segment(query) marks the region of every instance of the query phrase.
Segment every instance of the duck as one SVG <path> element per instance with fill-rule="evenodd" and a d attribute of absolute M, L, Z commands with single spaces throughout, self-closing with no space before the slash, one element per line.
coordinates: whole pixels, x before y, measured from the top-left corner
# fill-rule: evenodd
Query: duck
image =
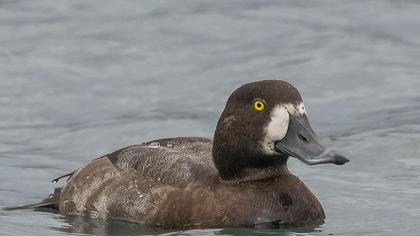
<path fill-rule="evenodd" d="M 310 125 L 302 98 L 297 89 L 288 82 L 280 80 L 263 80 L 242 85 L 231 94 L 217 123 L 213 139 L 198 137 L 180 137 L 159 139 L 125 147 L 95 159 L 79 169 L 54 180 L 56 182 L 63 177 L 67 177 L 67 182 L 39 203 L 23 206 L 17 208 L 50 208 L 64 215 L 74 215 L 108 219 L 121 219 L 167 229 L 198 228 L 207 228 L 256 227 L 269 225 L 270 227 L 320 225 L 325 222 L 325 213 L 318 199 L 300 179 L 289 171 L 287 164 L 289 157 L 296 158 L 309 166 L 328 163 L 342 165 L 349 161 L 346 157 L 325 147 Z"/>

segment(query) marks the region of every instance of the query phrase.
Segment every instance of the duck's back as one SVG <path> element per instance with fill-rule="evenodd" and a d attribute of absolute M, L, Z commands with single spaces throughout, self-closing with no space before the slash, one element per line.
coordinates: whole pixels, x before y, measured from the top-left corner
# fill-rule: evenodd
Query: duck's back
<path fill-rule="evenodd" d="M 191 185 L 211 186 L 219 181 L 217 171 L 212 161 L 211 150 L 211 140 L 203 138 L 172 138 L 151 141 L 143 144 L 130 146 L 116 151 L 93 161 L 73 174 L 61 191 L 59 203 L 59 211 L 64 214 L 81 215 L 88 215 L 96 217 L 122 218 L 145 222 L 152 221 L 159 215 L 168 215 L 168 217 L 175 217 L 169 208 L 162 208 L 161 203 L 170 198 L 172 202 L 185 202 L 185 198 L 189 198 L 188 191 Z M 183 206 L 171 206 L 172 211 Z M 169 211 L 164 213 L 161 211 Z"/>
<path fill-rule="evenodd" d="M 172 138 L 155 140 L 144 143 L 140 145 L 135 145 L 118 150 L 106 156 L 119 171 L 134 172 L 141 176 L 153 179 L 163 184 L 167 184 L 173 186 L 184 186 L 190 183 L 199 181 L 204 182 L 211 180 L 218 179 L 217 171 L 212 160 L 211 149 L 212 143 L 210 139 L 195 137 L 180 137 L 176 138 Z"/>

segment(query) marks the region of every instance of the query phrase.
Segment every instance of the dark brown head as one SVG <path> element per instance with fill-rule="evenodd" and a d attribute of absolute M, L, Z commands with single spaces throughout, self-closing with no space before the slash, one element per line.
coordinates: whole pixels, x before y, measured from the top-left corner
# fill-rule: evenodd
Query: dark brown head
<path fill-rule="evenodd" d="M 289 156 L 295 157 L 307 164 L 311 165 L 325 163 L 343 164 L 349 160 L 334 152 L 326 150 L 320 143 L 318 138 L 310 126 L 306 114 L 302 99 L 297 89 L 285 81 L 275 80 L 267 80 L 245 84 L 233 92 L 229 99 L 216 127 L 213 144 L 213 159 L 222 179 L 231 179 L 242 178 L 244 170 L 252 168 L 261 170 L 280 167 L 286 163 Z"/>

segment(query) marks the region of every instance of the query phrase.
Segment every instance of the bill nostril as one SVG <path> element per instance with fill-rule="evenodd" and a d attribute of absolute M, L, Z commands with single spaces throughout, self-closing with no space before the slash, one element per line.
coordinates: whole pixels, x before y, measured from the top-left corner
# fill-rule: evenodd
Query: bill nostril
<path fill-rule="evenodd" d="M 300 140 L 304 142 L 308 142 L 308 139 L 304 136 L 300 134 L 298 136 Z"/>

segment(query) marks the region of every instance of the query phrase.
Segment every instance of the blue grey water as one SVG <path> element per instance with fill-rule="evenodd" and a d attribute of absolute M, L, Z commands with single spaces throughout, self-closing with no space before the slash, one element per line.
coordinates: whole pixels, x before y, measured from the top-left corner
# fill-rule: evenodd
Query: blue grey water
<path fill-rule="evenodd" d="M 0 211 L 0 235 L 133 235 L 148 234 L 253 235 L 270 234 L 293 235 L 419 235 L 420 209 L 420 4 L 416 1 L 296 1 L 243 0 L 221 1 L 132 1 L 54 0 L 36 1 L 0 0 L 0 208 L 38 201 L 64 182 L 52 184 L 52 179 L 77 168 L 97 157 L 122 147 L 161 137 L 188 136 L 212 137 L 216 122 L 227 98 L 234 89 L 246 82 L 267 79 L 287 79 L 300 90 L 314 128 L 329 146 L 346 154 L 352 161 L 344 166 L 325 165 L 309 167 L 295 160 L 290 160 L 290 169 L 302 179 L 318 197 L 324 207 L 327 217 L 325 225 L 314 228 L 267 230 L 243 229 L 210 229 L 175 231 L 163 231 L 128 222 L 66 217 L 51 212 L 31 211 Z"/>

